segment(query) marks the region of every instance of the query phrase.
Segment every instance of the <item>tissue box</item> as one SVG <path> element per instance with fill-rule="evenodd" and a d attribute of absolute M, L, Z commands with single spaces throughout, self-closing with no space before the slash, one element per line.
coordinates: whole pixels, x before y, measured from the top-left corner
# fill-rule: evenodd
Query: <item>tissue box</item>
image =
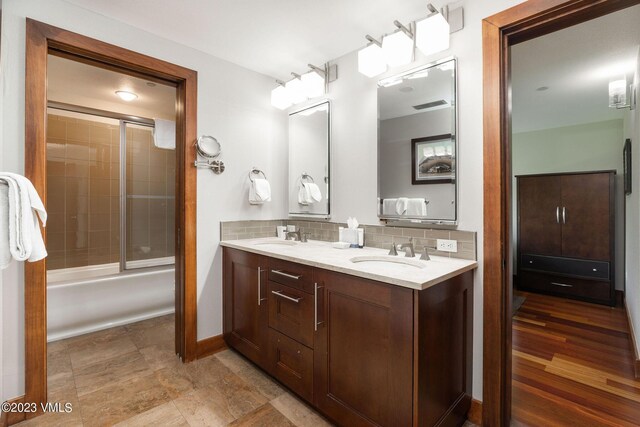
<path fill-rule="evenodd" d="M 364 229 L 362 228 L 354 229 L 350 229 L 342 227 L 339 227 L 339 241 L 360 246 L 363 247 L 364 233 Z"/>

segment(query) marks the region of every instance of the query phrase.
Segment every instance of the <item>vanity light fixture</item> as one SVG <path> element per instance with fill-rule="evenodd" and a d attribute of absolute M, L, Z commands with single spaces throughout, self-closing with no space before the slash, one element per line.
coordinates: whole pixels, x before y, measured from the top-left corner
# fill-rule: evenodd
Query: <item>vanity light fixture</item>
<path fill-rule="evenodd" d="M 294 104 L 296 104 L 304 101 L 307 99 L 302 81 L 300 75 L 294 73 L 290 73 L 295 77 L 292 80 L 288 81 L 285 85 L 286 90 L 290 100 Z"/>
<path fill-rule="evenodd" d="M 271 91 L 271 104 L 275 107 L 281 110 L 284 110 L 290 107 L 292 103 L 289 96 L 284 82 L 280 81 L 276 81 L 278 82 L 278 86 Z"/>
<path fill-rule="evenodd" d="M 115 94 L 119 96 L 123 101 L 129 102 L 134 100 L 138 98 L 137 94 L 134 93 L 129 91 L 119 90 L 114 92 L 116 93 Z"/>
<path fill-rule="evenodd" d="M 382 46 L 383 55 L 386 61 L 389 66 L 397 66 L 409 64 L 413 60 L 414 52 L 414 35 L 412 31 L 396 20 L 394 23 L 398 28 L 394 33 L 383 37 Z"/>
<path fill-rule="evenodd" d="M 301 79 L 306 97 L 309 98 L 313 98 L 321 96 L 325 94 L 326 84 L 326 71 L 322 69 L 311 64 L 307 64 L 311 70 L 301 76 Z"/>
<path fill-rule="evenodd" d="M 384 73 L 388 68 L 382 48 L 382 44 L 371 36 L 367 34 L 366 38 L 370 43 L 358 52 L 358 71 L 368 77 L 373 77 Z"/>
<path fill-rule="evenodd" d="M 445 50 L 449 48 L 450 25 L 441 12 L 438 12 L 433 5 L 429 4 L 428 8 L 431 14 L 424 19 L 416 22 L 416 47 L 425 55 L 431 55 Z"/>

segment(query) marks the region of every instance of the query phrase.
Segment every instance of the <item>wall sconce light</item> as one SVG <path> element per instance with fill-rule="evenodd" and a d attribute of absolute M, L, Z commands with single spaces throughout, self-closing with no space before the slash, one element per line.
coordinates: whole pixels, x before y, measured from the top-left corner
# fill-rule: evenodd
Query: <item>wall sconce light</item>
<path fill-rule="evenodd" d="M 626 76 L 621 79 L 609 82 L 609 107 L 618 109 L 629 108 L 634 111 L 636 107 L 636 89 L 634 84 L 627 85 Z"/>
<path fill-rule="evenodd" d="M 431 55 L 445 50 L 449 48 L 450 34 L 450 25 L 443 15 L 436 10 L 430 3 L 428 7 L 432 13 L 426 18 L 416 22 L 416 45 L 424 55 Z"/>
<path fill-rule="evenodd" d="M 382 49 L 382 44 L 378 41 L 369 35 L 365 38 L 370 41 L 370 44 L 358 52 L 358 71 L 368 77 L 373 77 L 385 72 L 388 68 Z"/>
<path fill-rule="evenodd" d="M 382 46 L 382 51 L 386 61 L 389 66 L 398 66 L 408 64 L 413 60 L 414 52 L 414 35 L 412 31 L 397 21 L 393 23 L 399 28 L 393 33 L 383 37 Z"/>
<path fill-rule="evenodd" d="M 282 110 L 289 108 L 291 105 L 300 103 L 312 98 L 320 97 L 326 93 L 328 83 L 335 81 L 337 78 L 337 65 L 329 65 L 328 63 L 322 68 L 308 63 L 310 70 L 302 76 L 292 72 L 293 79 L 285 83 L 277 80 L 278 86 L 271 91 L 271 102 L 273 106 Z"/>

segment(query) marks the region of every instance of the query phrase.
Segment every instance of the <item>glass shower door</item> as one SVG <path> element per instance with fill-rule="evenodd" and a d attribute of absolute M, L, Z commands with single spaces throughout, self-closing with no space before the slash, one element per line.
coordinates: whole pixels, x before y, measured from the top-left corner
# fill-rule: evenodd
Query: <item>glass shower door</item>
<path fill-rule="evenodd" d="M 124 160 L 125 167 L 121 169 L 121 192 L 125 208 L 121 211 L 124 234 L 121 238 L 122 244 L 123 262 L 122 269 L 129 269 L 174 264 L 175 184 L 175 150 L 159 148 L 154 145 L 153 127 L 125 122 L 121 128 L 121 138 L 124 142 L 121 146 L 121 156 Z"/>

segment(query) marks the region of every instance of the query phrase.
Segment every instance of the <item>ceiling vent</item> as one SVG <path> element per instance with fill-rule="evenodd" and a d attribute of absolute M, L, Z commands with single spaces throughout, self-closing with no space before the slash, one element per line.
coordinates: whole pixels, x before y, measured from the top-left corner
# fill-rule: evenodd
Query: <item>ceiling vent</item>
<path fill-rule="evenodd" d="M 444 100 L 440 100 L 427 103 L 426 103 L 413 106 L 414 110 L 423 110 L 445 105 L 448 103 Z"/>

